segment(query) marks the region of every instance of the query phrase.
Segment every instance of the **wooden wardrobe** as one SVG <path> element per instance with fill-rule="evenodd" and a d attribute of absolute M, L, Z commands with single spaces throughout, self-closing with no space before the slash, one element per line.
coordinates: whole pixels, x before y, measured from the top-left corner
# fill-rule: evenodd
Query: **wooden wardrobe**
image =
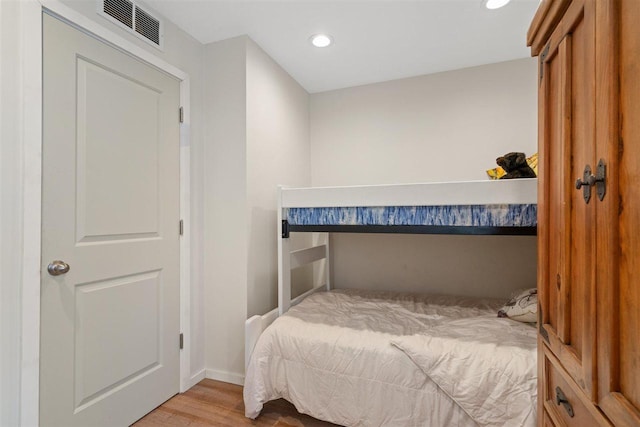
<path fill-rule="evenodd" d="M 538 411 L 540 425 L 547 426 L 640 426 L 640 0 L 542 0 L 526 37 L 534 55 L 539 58 L 539 114 L 538 289 L 540 298 Z"/>

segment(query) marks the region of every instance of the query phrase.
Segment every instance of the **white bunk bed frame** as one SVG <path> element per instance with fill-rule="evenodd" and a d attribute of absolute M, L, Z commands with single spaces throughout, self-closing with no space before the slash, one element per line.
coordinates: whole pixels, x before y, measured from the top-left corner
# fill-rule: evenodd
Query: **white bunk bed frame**
<path fill-rule="evenodd" d="M 262 332 L 279 316 L 311 294 L 321 290 L 331 290 L 330 271 L 329 241 L 327 232 L 319 234 L 323 242 L 307 248 L 291 251 L 286 220 L 288 208 L 419 206 L 486 205 L 517 204 L 537 204 L 537 179 L 529 179 L 408 184 L 334 187 L 294 188 L 278 187 L 277 225 L 278 257 L 278 307 L 263 315 L 256 315 L 246 320 L 245 327 L 245 369 L 248 365 L 251 355 Z M 324 270 L 322 275 L 317 275 L 323 280 L 308 291 L 292 299 L 291 294 L 291 270 L 320 260 L 324 260 Z M 320 231 L 322 227 L 305 230 L 304 226 L 292 231 Z M 416 231 L 424 233 L 434 232 L 432 227 L 425 231 Z M 385 232 L 398 232 L 391 230 L 393 226 L 388 226 Z M 478 234 L 467 229 L 463 234 Z M 504 234 L 483 232 L 482 234 Z M 469 229 L 474 227 L 463 227 Z"/>

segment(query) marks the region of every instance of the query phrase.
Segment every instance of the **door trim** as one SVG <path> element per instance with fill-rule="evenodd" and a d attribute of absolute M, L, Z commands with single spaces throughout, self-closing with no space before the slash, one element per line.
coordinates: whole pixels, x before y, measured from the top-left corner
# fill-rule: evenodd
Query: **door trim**
<path fill-rule="evenodd" d="M 185 391 L 201 379 L 199 374 L 190 377 L 190 296 L 191 292 L 190 271 L 190 238 L 189 234 L 190 200 L 190 82 L 188 74 L 129 41 L 121 37 L 57 0 L 22 0 L 21 5 L 21 32 L 19 36 L 22 49 L 21 55 L 23 75 L 22 86 L 23 96 L 20 106 L 24 118 L 21 124 L 23 171 L 23 203 L 21 209 L 22 226 L 20 230 L 22 243 L 22 255 L 21 332 L 20 424 L 37 426 L 39 422 L 40 292 L 42 157 L 42 14 L 47 13 L 107 44 L 175 77 L 180 81 L 180 103 L 184 110 L 183 121 L 180 125 L 180 217 L 185 220 L 185 232 L 180 240 L 180 330 L 184 335 L 185 347 L 180 353 L 180 392 Z"/>

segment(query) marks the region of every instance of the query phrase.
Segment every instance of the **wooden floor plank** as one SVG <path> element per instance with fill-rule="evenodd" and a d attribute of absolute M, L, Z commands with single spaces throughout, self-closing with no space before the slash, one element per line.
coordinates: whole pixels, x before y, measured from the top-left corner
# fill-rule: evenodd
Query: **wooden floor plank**
<path fill-rule="evenodd" d="M 255 421 L 244 417 L 244 406 L 241 386 L 208 379 L 205 379 L 184 393 L 175 396 L 135 423 L 134 427 L 180 427 L 184 426 L 195 427 L 215 426 L 228 427 L 254 426 L 261 427 L 327 427 L 336 425 L 318 420 L 298 412 L 292 404 L 282 399 L 266 403 L 259 417 Z"/>

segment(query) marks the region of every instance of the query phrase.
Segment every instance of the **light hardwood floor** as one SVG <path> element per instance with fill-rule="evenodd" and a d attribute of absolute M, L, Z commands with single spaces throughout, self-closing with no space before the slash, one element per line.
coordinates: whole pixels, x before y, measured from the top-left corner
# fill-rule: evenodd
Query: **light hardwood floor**
<path fill-rule="evenodd" d="M 321 421 L 299 413 L 292 404 L 282 399 L 266 403 L 260 415 L 255 421 L 244 417 L 244 406 L 241 386 L 205 379 L 184 393 L 175 396 L 134 424 L 135 427 L 208 426 L 227 426 L 231 427 L 242 426 L 277 427 L 326 427 L 335 425 L 327 422 Z"/>

